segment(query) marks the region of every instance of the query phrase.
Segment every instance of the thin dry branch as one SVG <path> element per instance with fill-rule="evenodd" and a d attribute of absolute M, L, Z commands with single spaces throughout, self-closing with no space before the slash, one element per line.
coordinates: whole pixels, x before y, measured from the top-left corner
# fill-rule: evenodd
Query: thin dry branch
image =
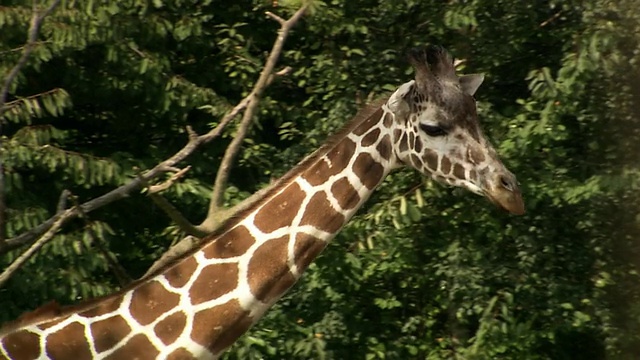
<path fill-rule="evenodd" d="M 189 129 L 187 130 L 189 134 L 189 140 L 185 146 L 173 155 L 138 177 L 119 187 L 100 196 L 86 202 L 82 203 L 79 207 L 84 213 L 88 213 L 118 200 L 128 197 L 131 193 L 144 187 L 142 181 L 149 182 L 170 169 L 175 165 L 183 160 L 191 154 L 200 146 L 209 142 L 219 136 L 235 114 L 245 106 L 241 103 L 236 106 L 230 113 L 226 115 L 218 126 L 207 133 L 203 135 L 199 135 Z M 0 255 L 33 242 L 51 227 L 62 215 L 56 214 L 30 230 L 20 235 L 6 240 L 4 248 L 0 249 Z M 80 215 L 80 211 L 74 208 L 69 210 L 68 209 L 63 222 L 65 222 Z"/>
<path fill-rule="evenodd" d="M 63 210 L 62 208 L 66 202 L 66 200 L 70 193 L 66 190 L 64 190 L 61 195 L 58 205 L 61 211 L 58 211 L 56 220 L 52 223 L 51 227 L 36 241 L 23 253 L 6 268 L 0 275 L 0 287 L 2 287 L 15 272 L 32 256 L 44 245 L 50 240 L 52 239 L 58 230 L 64 223 L 68 219 L 72 217 L 75 209 Z"/>
<path fill-rule="evenodd" d="M 34 0 L 32 4 L 32 14 L 26 42 L 21 55 L 14 67 L 9 72 L 6 76 L 0 89 L 0 151 L 2 148 L 2 128 L 3 122 L 2 115 L 5 110 L 5 105 L 8 95 L 10 86 L 26 63 L 34 48 L 37 43 L 37 38 L 40 27 L 45 17 L 49 15 L 54 9 L 59 4 L 60 0 L 54 0 L 48 7 L 41 11 L 38 8 L 37 0 Z M 0 250 L 5 249 L 6 223 L 5 181 L 4 174 L 4 163 L 0 155 Z"/>
<path fill-rule="evenodd" d="M 264 68 L 270 71 L 262 70 L 266 77 L 261 75 L 251 94 L 242 100 L 228 113 L 222 119 L 218 125 L 205 134 L 199 135 L 188 126 L 187 131 L 189 140 L 185 146 L 173 155 L 127 183 L 100 196 L 83 203 L 76 208 L 69 209 L 63 214 L 56 214 L 30 230 L 13 238 L 6 239 L 4 248 L 0 248 L 0 256 L 7 252 L 32 243 L 46 232 L 55 224 L 61 222 L 59 226 L 74 218 L 78 217 L 81 213 L 88 213 L 118 200 L 128 197 L 133 192 L 145 187 L 144 183 L 149 183 L 161 174 L 166 172 L 193 153 L 198 147 L 207 143 L 220 136 L 226 127 L 238 114 L 252 105 L 254 111 L 258 100 L 264 89 L 273 79 L 273 70 L 277 58 L 270 56 Z M 285 39 L 290 29 L 300 18 L 304 13 L 306 6 L 300 9 L 286 22 L 286 26 L 281 27 L 278 38 L 274 44 L 274 50 L 280 53 Z M 289 72 L 285 68 L 284 73 Z"/>
<path fill-rule="evenodd" d="M 563 10 L 561 10 L 557 12 L 549 18 L 541 23 L 540 23 L 539 27 L 544 27 L 548 25 L 552 22 L 559 18 L 560 16 L 563 12 Z"/>
<path fill-rule="evenodd" d="M 38 10 L 38 5 L 36 0 L 34 0 L 32 4 L 33 13 L 30 22 L 30 26 L 28 32 L 27 41 L 24 47 L 21 55 L 17 63 L 9 72 L 6 76 L 3 83 L 2 88 L 0 88 L 0 116 L 4 111 L 4 105 L 8 96 L 9 88 L 19 73 L 26 63 L 37 43 L 37 37 L 44 18 L 50 14 L 55 9 L 61 0 L 54 0 L 48 7 L 43 10 Z"/>
<path fill-rule="evenodd" d="M 221 209 L 222 197 L 228 178 L 231 166 L 237 154 L 249 128 L 261 96 L 264 91 L 272 82 L 276 76 L 287 76 L 291 71 L 292 67 L 286 67 L 274 73 L 274 69 L 287 36 L 291 28 L 296 24 L 306 11 L 306 4 L 296 12 L 289 20 L 285 20 L 269 12 L 266 13 L 281 24 L 277 37 L 260 76 L 249 95 L 242 100 L 230 115 L 235 115 L 246 108 L 234 139 L 228 147 L 218 170 L 211 197 L 209 210 L 206 219 L 199 225 L 194 227 L 167 201 L 161 197 L 151 199 L 162 209 L 189 235 L 168 250 L 152 265 L 144 276 L 149 275 L 186 252 L 199 243 L 198 239 L 211 232 L 226 218 L 252 205 L 268 189 L 263 189 L 241 203 L 230 209 Z M 232 117 L 224 119 L 222 123 L 226 124 L 225 119 L 230 121 Z"/>
<path fill-rule="evenodd" d="M 206 234 L 190 223 L 189 220 L 184 217 L 180 211 L 173 206 L 170 202 L 156 192 L 151 190 L 155 186 L 161 186 L 167 189 L 170 185 L 165 187 L 165 184 L 169 183 L 168 181 L 160 185 L 150 185 L 139 175 L 138 175 L 143 185 L 148 189 L 147 194 L 150 199 L 172 220 L 179 226 L 181 230 L 189 234 L 200 238 L 206 235 Z M 190 167 L 188 167 L 180 171 L 183 175 Z M 169 184 L 173 184 L 172 180 Z M 176 173 L 171 178 L 175 177 Z"/>
<path fill-rule="evenodd" d="M 234 138 L 227 148 L 222 160 L 216 176 L 212 193 L 209 210 L 207 218 L 200 226 L 205 226 L 219 209 L 223 201 L 223 195 L 230 173 L 230 169 L 240 149 L 241 145 L 245 138 L 263 92 L 272 80 L 274 75 L 274 69 L 282 51 L 283 46 L 290 31 L 305 13 L 308 5 L 304 5 L 289 19 L 285 20 L 270 12 L 265 13 L 270 17 L 276 20 L 281 25 L 276 39 L 262 71 L 250 94 L 245 99 L 248 104 L 236 134 Z M 286 74 L 291 70 L 285 69 L 275 74 Z"/>
<path fill-rule="evenodd" d="M 171 187 L 174 183 L 182 178 L 191 168 L 191 166 L 188 166 L 183 169 L 170 169 L 174 171 L 174 173 L 171 177 L 164 182 L 160 184 L 156 185 L 152 185 L 148 187 L 148 194 L 155 194 L 163 191 Z"/>

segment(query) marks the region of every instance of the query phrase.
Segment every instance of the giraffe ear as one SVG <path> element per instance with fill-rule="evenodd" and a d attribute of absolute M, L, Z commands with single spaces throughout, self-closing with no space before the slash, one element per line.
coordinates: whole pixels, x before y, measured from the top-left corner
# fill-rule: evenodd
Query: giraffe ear
<path fill-rule="evenodd" d="M 459 77 L 460 86 L 463 91 L 469 95 L 473 96 L 482 83 L 484 79 L 484 74 L 469 74 L 467 75 L 463 75 Z"/>

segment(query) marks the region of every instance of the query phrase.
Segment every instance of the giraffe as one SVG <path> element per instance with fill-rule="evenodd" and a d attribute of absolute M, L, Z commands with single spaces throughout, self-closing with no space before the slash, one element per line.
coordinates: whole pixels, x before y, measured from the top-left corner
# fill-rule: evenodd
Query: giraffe
<path fill-rule="evenodd" d="M 410 51 L 409 59 L 415 70 L 415 79 L 403 84 L 389 97 L 360 111 L 344 128 L 280 179 L 266 193 L 263 198 L 223 226 L 221 230 L 204 238 L 199 246 L 173 263 L 117 293 L 66 308 L 53 305 L 37 310 L 0 330 L 0 359 L 215 359 L 258 320 L 295 282 L 390 172 L 404 166 L 412 167 L 438 182 L 464 188 L 486 197 L 500 208 L 517 215 L 524 213 L 524 205 L 516 178 L 502 163 L 480 129 L 473 95 L 484 80 L 482 75 L 456 75 L 451 56 L 443 47 L 429 46 Z"/>

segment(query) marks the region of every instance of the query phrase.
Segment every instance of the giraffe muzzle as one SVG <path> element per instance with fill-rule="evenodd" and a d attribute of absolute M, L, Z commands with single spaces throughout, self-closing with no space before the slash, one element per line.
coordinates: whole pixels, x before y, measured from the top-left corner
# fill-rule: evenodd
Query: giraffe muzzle
<path fill-rule="evenodd" d="M 501 174 L 497 174 L 489 186 L 485 193 L 486 197 L 497 206 L 514 215 L 523 215 L 525 212 L 525 207 L 520 188 L 514 175 L 508 172 Z"/>

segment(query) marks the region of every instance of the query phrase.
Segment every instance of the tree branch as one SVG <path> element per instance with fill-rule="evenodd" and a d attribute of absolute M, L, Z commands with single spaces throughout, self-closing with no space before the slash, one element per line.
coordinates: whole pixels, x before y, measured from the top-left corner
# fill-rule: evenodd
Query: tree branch
<path fill-rule="evenodd" d="M 175 174 L 166 182 L 160 185 L 150 185 L 143 179 L 139 175 L 141 183 L 148 189 L 147 193 L 148 197 L 174 222 L 180 227 L 180 229 L 188 234 L 199 238 L 205 236 L 206 234 L 184 217 L 179 210 L 174 207 L 169 201 L 157 193 L 159 188 L 156 188 L 154 192 L 154 187 L 161 187 L 164 190 L 174 183 L 171 180 L 177 177 L 178 178 L 187 171 L 191 167 L 188 167 Z"/>
<path fill-rule="evenodd" d="M 264 89 L 273 79 L 272 73 L 277 59 L 273 56 L 270 56 L 258 81 L 251 94 L 242 100 L 228 113 L 222 119 L 218 125 L 205 134 L 199 135 L 187 126 L 189 140 L 182 149 L 144 173 L 117 188 L 68 210 L 64 214 L 57 213 L 32 229 L 15 237 L 6 240 L 5 245 L 0 251 L 1 255 L 25 245 L 31 244 L 55 224 L 61 221 L 60 226 L 83 213 L 88 213 L 116 201 L 127 197 L 133 192 L 145 187 L 144 182 L 148 183 L 163 173 L 167 172 L 178 163 L 182 161 L 190 155 L 200 146 L 207 143 L 221 135 L 227 125 L 240 113 L 253 103 L 253 113 L 258 101 L 253 101 L 258 99 Z M 279 35 L 274 46 L 274 50 L 280 53 L 285 39 L 290 29 L 299 19 L 306 8 L 306 4 L 292 16 L 279 31 Z M 205 230 L 209 228 L 205 219 L 206 224 L 196 226 L 197 230 Z M 249 200 L 256 201 L 253 195 Z M 211 217 L 211 211 L 207 218 Z"/>
<path fill-rule="evenodd" d="M 292 69 L 288 67 L 274 73 L 274 69 L 283 47 L 286 38 L 292 27 L 296 24 L 306 11 L 307 5 L 303 5 L 289 20 L 285 20 L 267 11 L 267 15 L 279 22 L 281 26 L 267 61 L 259 77 L 250 94 L 242 100 L 220 124 L 226 124 L 241 111 L 246 109 L 236 135 L 226 150 L 216 176 L 208 213 L 206 219 L 199 225 L 194 227 L 185 219 L 187 224 L 178 226 L 191 235 L 184 238 L 164 253 L 149 269 L 144 276 L 148 276 L 191 249 L 200 242 L 199 238 L 215 230 L 220 224 L 225 219 L 249 207 L 262 197 L 269 187 L 262 189 L 232 208 L 228 209 L 221 209 L 223 195 L 229 175 L 230 168 L 239 150 L 249 128 L 261 96 L 264 91 L 272 82 L 276 76 L 284 76 L 290 73 Z M 179 214 L 172 205 L 168 203 L 162 206 L 156 202 L 161 208 L 172 208 Z M 168 214 L 172 215 L 173 211 L 164 210 Z M 181 224 L 174 217 L 170 215 L 175 222 Z M 191 227 L 198 231 L 192 233 Z M 161 202 L 166 200 L 162 198 Z"/>
<path fill-rule="evenodd" d="M 197 149 L 201 145 L 219 136 L 222 131 L 221 124 L 204 135 L 200 136 L 190 131 L 189 140 L 185 146 L 169 158 L 158 164 L 153 168 L 138 177 L 119 187 L 100 196 L 83 203 L 77 207 L 65 211 L 63 223 L 80 215 L 79 208 L 84 213 L 88 213 L 116 201 L 127 197 L 134 191 L 141 189 L 143 186 L 142 179 L 147 182 L 165 172 L 174 165 L 183 160 Z M 15 237 L 6 240 L 4 249 L 0 249 L 0 255 L 17 248 L 31 243 L 40 236 L 63 216 L 60 213 L 55 215 L 28 231 Z"/>
<path fill-rule="evenodd" d="M 70 193 L 66 190 L 64 190 L 61 195 L 58 205 L 60 211 L 56 214 L 57 216 L 56 220 L 52 223 L 51 227 L 29 248 L 8 266 L 0 275 L 0 287 L 2 287 L 15 272 L 48 241 L 52 238 L 67 219 L 73 216 L 75 208 L 67 210 L 66 211 L 62 208 L 66 202 L 66 200 Z"/>
<path fill-rule="evenodd" d="M 59 4 L 60 0 L 55 0 L 45 9 L 41 11 L 38 8 L 37 1 L 34 0 L 32 4 L 33 13 L 30 22 L 30 28 L 29 26 L 27 41 L 24 47 L 21 55 L 17 63 L 9 72 L 6 76 L 3 83 L 2 88 L 0 88 L 0 116 L 4 111 L 4 105 L 8 96 L 9 88 L 19 73 L 26 63 L 34 48 L 37 41 L 37 37 L 42 23 L 45 17 L 49 15 L 55 8 Z"/>
<path fill-rule="evenodd" d="M 223 202 L 223 195 L 230 173 L 230 169 L 237 155 L 249 129 L 256 110 L 263 92 L 272 80 L 275 66 L 280 55 L 285 41 L 291 29 L 300 19 L 308 8 L 306 4 L 295 12 L 294 15 L 286 21 L 270 12 L 265 13 L 270 17 L 279 22 L 281 26 L 278 32 L 278 36 L 274 44 L 263 69 L 258 79 L 251 92 L 245 99 L 248 104 L 236 134 L 226 150 L 216 176 L 213 189 L 207 218 L 200 226 L 205 226 L 212 220 L 208 220 L 218 211 Z M 283 73 L 289 72 L 285 69 Z"/>
<path fill-rule="evenodd" d="M 169 179 L 162 183 L 157 185 L 152 185 L 148 186 L 148 190 L 149 194 L 155 194 L 163 191 L 167 189 L 173 185 L 177 181 L 183 177 L 191 168 L 191 166 L 188 166 L 183 169 L 174 168 L 176 169 L 170 169 L 175 172 Z"/>
<path fill-rule="evenodd" d="M 2 116 L 5 110 L 5 104 L 7 100 L 10 86 L 26 63 L 34 48 L 37 42 L 37 38 L 40 27 L 45 17 L 49 15 L 54 9 L 59 4 L 60 0 L 53 0 L 51 4 L 41 12 L 38 8 L 37 1 L 33 0 L 32 7 L 32 14 L 26 42 L 21 55 L 14 67 L 7 74 L 0 89 L 0 153 L 2 150 L 2 130 L 3 120 Z M 6 211 L 5 192 L 4 163 L 0 155 L 0 251 L 5 247 L 6 227 Z"/>

